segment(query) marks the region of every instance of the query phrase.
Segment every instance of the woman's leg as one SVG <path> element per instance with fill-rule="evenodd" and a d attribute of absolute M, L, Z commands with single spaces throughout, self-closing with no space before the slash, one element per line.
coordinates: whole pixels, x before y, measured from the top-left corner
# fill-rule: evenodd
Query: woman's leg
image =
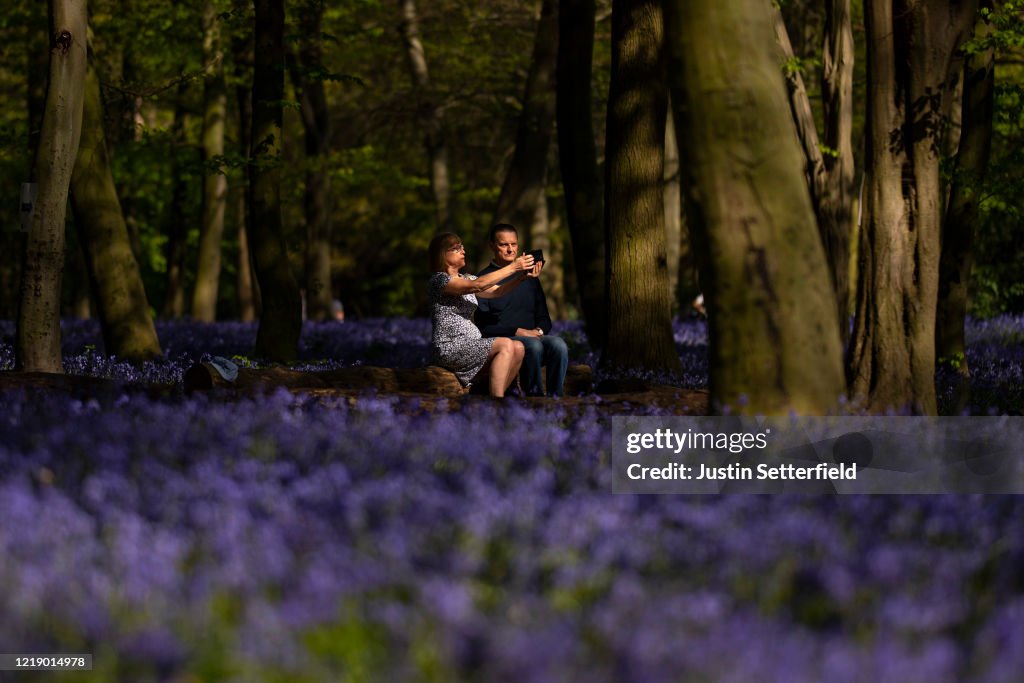
<path fill-rule="evenodd" d="M 495 338 L 492 344 L 488 360 L 477 377 L 487 375 L 489 384 L 489 394 L 495 397 L 503 397 L 506 390 L 514 380 L 521 365 L 524 351 L 522 344 L 509 338 Z"/>
<path fill-rule="evenodd" d="M 513 353 L 513 357 L 509 369 L 509 373 L 506 378 L 505 387 L 506 391 L 515 382 L 519 375 L 525 356 L 525 347 L 523 343 L 512 339 Z"/>

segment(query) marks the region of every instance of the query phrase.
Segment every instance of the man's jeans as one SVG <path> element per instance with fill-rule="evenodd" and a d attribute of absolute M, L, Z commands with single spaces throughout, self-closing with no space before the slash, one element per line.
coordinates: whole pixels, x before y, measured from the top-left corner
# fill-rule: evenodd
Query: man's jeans
<path fill-rule="evenodd" d="M 530 396 L 541 396 L 545 394 L 542 382 L 541 365 L 546 366 L 547 394 L 551 396 L 562 396 L 564 381 L 568 365 L 568 349 L 564 340 L 556 336 L 543 335 L 538 337 L 527 337 L 517 336 L 512 339 L 522 342 L 525 347 L 525 355 L 520 374 L 520 380 L 523 390 Z"/>

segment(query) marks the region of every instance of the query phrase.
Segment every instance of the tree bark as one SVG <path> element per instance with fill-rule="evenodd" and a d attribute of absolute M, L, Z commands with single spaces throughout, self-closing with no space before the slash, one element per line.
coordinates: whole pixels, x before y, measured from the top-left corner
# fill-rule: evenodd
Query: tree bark
<path fill-rule="evenodd" d="M 596 350 L 604 347 L 606 337 L 604 300 L 605 274 L 605 257 L 602 185 L 597 163 L 591 108 L 592 57 L 595 27 L 595 0 L 562 0 L 559 9 L 559 31 L 556 76 L 556 113 L 560 168 L 562 178 L 580 302 L 589 342 Z"/>
<path fill-rule="evenodd" d="M 936 336 L 938 364 L 952 368 L 965 380 L 970 373 L 965 351 L 964 326 L 967 310 L 970 273 L 973 261 L 973 247 L 981 190 L 990 156 L 993 131 L 994 92 L 994 48 L 990 46 L 985 50 L 973 55 L 968 59 L 964 69 L 959 150 L 956 157 L 950 196 L 943 223 Z M 983 24 L 980 31 L 988 31 L 987 24 Z"/>
<path fill-rule="evenodd" d="M 401 15 L 400 30 L 405 49 L 419 115 L 424 128 L 424 140 L 430 167 L 430 181 L 436 205 L 436 218 L 438 230 L 449 230 L 451 226 L 450 186 L 447 147 L 444 132 L 444 111 L 430 92 L 430 83 L 428 67 L 423 46 L 419 36 L 419 24 L 414 0 L 399 0 Z"/>
<path fill-rule="evenodd" d="M 99 77 L 91 59 L 86 71 L 81 139 L 70 185 L 72 208 L 98 310 L 106 353 L 124 360 L 139 362 L 160 357 L 162 353 L 142 282 L 138 264 L 134 255 L 115 186 L 106 145 L 104 116 Z"/>
<path fill-rule="evenodd" d="M 679 266 L 683 241 L 683 229 L 679 158 L 678 144 L 672 115 L 666 115 L 665 120 L 665 146 L 663 170 L 664 215 L 666 242 L 666 258 L 668 270 L 668 287 L 670 306 L 674 311 L 677 307 L 677 295 L 680 272 Z"/>
<path fill-rule="evenodd" d="M 773 5 L 772 10 L 776 35 L 785 64 L 784 69 L 791 113 L 805 158 L 805 176 L 811 196 L 821 238 L 826 253 L 833 289 L 835 293 L 840 336 L 844 343 L 848 335 L 848 287 L 850 220 L 848 184 L 844 193 L 841 174 L 848 169 L 850 176 L 847 182 L 852 182 L 852 150 L 850 138 L 852 111 L 849 98 L 852 86 L 852 33 L 847 43 L 842 33 L 842 13 L 827 27 L 840 35 L 827 34 L 824 52 L 823 91 L 831 99 L 826 109 L 826 128 L 832 139 L 827 152 L 823 151 L 810 102 L 800 70 L 793 63 L 796 58 L 781 11 Z M 832 4 L 849 4 L 849 0 L 829 0 L 829 12 L 838 12 Z M 837 164 L 839 150 L 843 150 L 842 164 Z M 849 12 L 847 7 L 846 24 L 849 32 Z"/>
<path fill-rule="evenodd" d="M 25 248 L 17 331 L 16 368 L 23 371 L 62 373 L 60 314 L 61 273 L 64 262 L 66 204 L 72 172 L 80 141 L 83 104 L 83 91 L 87 58 L 87 0 L 50 0 L 50 62 L 46 104 L 33 175 L 38 187 Z"/>
<path fill-rule="evenodd" d="M 187 244 L 187 224 L 185 207 L 187 187 L 185 175 L 185 162 L 184 157 L 188 148 L 186 134 L 186 114 L 184 101 L 188 85 L 183 81 L 178 85 L 171 131 L 172 145 L 174 149 L 172 164 L 174 179 L 167 229 L 167 241 L 164 248 L 166 263 L 166 291 L 162 313 L 165 318 L 181 318 L 185 311 L 185 271 Z"/>
<path fill-rule="evenodd" d="M 672 333 L 664 208 L 664 159 L 667 98 L 663 52 L 664 37 L 661 7 L 659 0 L 617 0 L 613 3 L 611 77 L 607 116 L 605 229 L 606 261 L 607 342 L 600 363 L 610 369 L 643 369 L 659 372 L 682 372 Z"/>
<path fill-rule="evenodd" d="M 510 223 L 531 236 L 534 232 L 533 223 L 541 201 L 545 201 L 548 153 L 555 119 L 555 74 L 558 39 L 558 0 L 543 0 L 518 125 L 514 155 L 501 190 L 492 224 Z M 546 223 L 547 211 L 542 213 Z"/>
<path fill-rule="evenodd" d="M 319 321 L 330 317 L 333 294 L 331 284 L 331 221 L 329 177 L 326 166 L 330 142 L 330 124 L 323 80 L 315 73 L 323 67 L 321 28 L 324 8 L 323 2 L 317 1 L 300 10 L 300 28 L 302 33 L 297 60 L 293 60 L 293 79 L 300 101 L 300 111 L 304 129 L 307 170 L 305 174 L 304 209 L 306 225 L 305 278 L 307 319 Z"/>
<path fill-rule="evenodd" d="M 195 287 L 192 304 L 192 317 L 201 322 L 213 322 L 216 318 L 218 289 L 221 267 L 221 255 L 228 184 L 224 170 L 210 167 L 223 157 L 227 110 L 227 99 L 220 25 L 216 6 L 208 0 L 203 9 L 203 62 L 211 67 L 204 80 L 202 146 L 205 165 L 203 187 L 203 215 L 200 227 Z"/>
<path fill-rule="evenodd" d="M 253 262 L 248 236 L 251 231 L 251 218 L 248 205 L 248 189 L 251 183 L 251 165 L 247 163 L 242 168 L 242 190 L 238 199 L 237 222 L 238 256 L 236 271 L 236 287 L 240 320 L 248 322 L 255 320 L 259 306 L 258 288 L 253 275 Z M 240 156 L 247 159 L 251 152 L 252 112 L 252 70 L 254 58 L 253 34 L 247 32 L 243 35 L 236 35 L 232 44 L 236 98 L 238 114 L 238 143 Z M 244 9 L 246 5 L 236 1 L 236 9 Z"/>
<path fill-rule="evenodd" d="M 725 5 L 715 0 L 672 0 L 665 3 L 671 94 L 680 149 L 687 213 L 709 302 L 710 391 L 713 410 L 768 414 L 795 411 L 802 414 L 827 413 L 835 408 L 844 388 L 836 311 L 823 251 L 804 174 L 804 156 L 796 140 L 777 57 L 768 5 L 760 0 L 746 0 Z"/>
<path fill-rule="evenodd" d="M 825 182 L 818 210 L 820 218 L 820 229 L 829 263 L 833 286 L 836 293 L 841 338 L 845 344 L 850 336 L 850 248 L 853 231 L 854 156 L 852 143 L 854 50 L 850 4 L 850 0 L 828 0 L 825 5 L 826 17 L 821 88 L 823 96 L 824 142 L 829 151 L 824 155 Z"/>
<path fill-rule="evenodd" d="M 262 310 L 254 352 L 256 357 L 276 361 L 290 361 L 296 359 L 301 329 L 301 303 L 299 290 L 290 265 L 283 233 L 281 213 L 281 186 L 282 102 L 284 98 L 284 13 L 283 0 L 255 0 L 255 55 L 253 89 L 253 117 L 249 201 L 252 229 L 250 238 L 256 274 L 261 294 Z"/>
<path fill-rule="evenodd" d="M 864 8 L 867 33 L 868 97 L 865 220 L 861 238 L 857 314 L 848 364 L 851 394 L 857 404 L 869 410 L 908 409 L 916 413 L 935 414 L 935 330 L 943 196 L 939 172 L 941 136 L 952 100 L 951 95 L 961 63 L 957 50 L 972 28 L 978 2 L 899 0 L 893 4 L 879 0 L 868 0 Z"/>

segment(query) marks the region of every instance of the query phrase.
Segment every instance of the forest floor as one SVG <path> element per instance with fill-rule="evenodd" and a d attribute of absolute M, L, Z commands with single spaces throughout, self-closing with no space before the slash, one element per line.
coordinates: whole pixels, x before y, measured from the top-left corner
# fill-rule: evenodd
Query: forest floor
<path fill-rule="evenodd" d="M 396 397 L 396 411 L 408 414 L 458 412 L 465 406 L 482 403 L 527 406 L 541 410 L 560 408 L 572 414 L 579 414 L 591 408 L 601 415 L 635 414 L 639 410 L 646 408 L 673 415 L 707 415 L 709 392 L 629 380 L 618 383 L 608 383 L 598 388 L 598 393 L 586 393 L 558 398 L 515 396 L 497 399 L 484 395 L 440 396 L 435 393 L 405 391 L 377 392 L 363 388 L 296 388 L 287 390 L 315 398 L 332 399 L 346 397 L 351 406 L 366 398 L 378 399 L 388 396 Z M 8 372 L 0 372 L 0 392 L 19 390 L 34 392 L 61 392 L 83 399 L 121 394 L 141 393 L 153 397 L 172 397 L 183 394 L 183 385 L 139 385 L 80 375 Z M 248 393 L 215 388 L 209 395 L 217 400 L 230 401 L 245 397 Z M 267 384 L 265 391 L 273 391 L 275 387 Z"/>

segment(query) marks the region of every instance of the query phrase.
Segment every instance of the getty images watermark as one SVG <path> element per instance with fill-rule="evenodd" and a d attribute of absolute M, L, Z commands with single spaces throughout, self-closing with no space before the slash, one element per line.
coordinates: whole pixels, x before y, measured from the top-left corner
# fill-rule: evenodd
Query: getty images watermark
<path fill-rule="evenodd" d="M 617 493 L 672 493 L 695 494 L 740 493 L 866 493 L 883 494 L 918 493 L 1024 493 L 1024 418 L 1014 417 L 802 417 L 767 418 L 735 417 L 613 417 L 613 491 Z"/>

